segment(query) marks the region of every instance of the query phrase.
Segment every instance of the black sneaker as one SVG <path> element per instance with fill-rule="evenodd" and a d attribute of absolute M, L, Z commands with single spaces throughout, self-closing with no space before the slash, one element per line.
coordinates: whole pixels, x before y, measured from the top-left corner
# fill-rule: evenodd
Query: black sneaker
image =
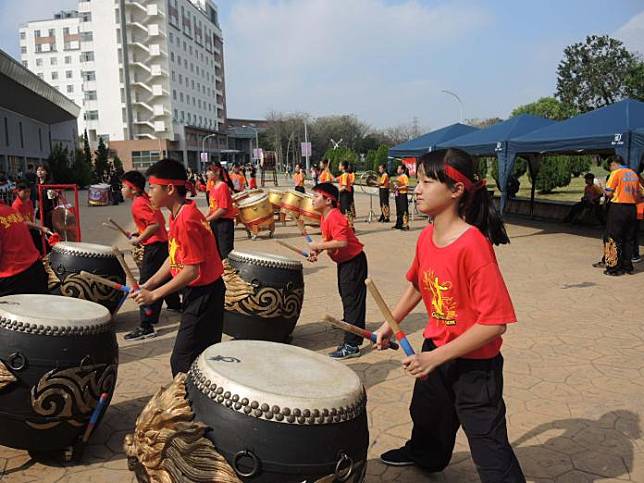
<path fill-rule="evenodd" d="M 603 268 L 605 267 L 605 263 L 604 261 L 600 261 L 592 264 L 593 267 L 598 268 Z"/>
<path fill-rule="evenodd" d="M 385 452 L 380 457 L 381 462 L 387 465 L 392 466 L 410 466 L 416 464 L 409 454 L 409 452 L 406 446 Z"/>
<path fill-rule="evenodd" d="M 125 335 L 123 339 L 132 341 L 139 340 L 156 337 L 157 334 L 154 328 L 150 326 L 146 327 L 139 327 L 131 332 Z"/>
<path fill-rule="evenodd" d="M 360 357 L 360 351 L 359 347 L 350 345 L 345 343 L 344 345 L 338 346 L 337 350 L 333 352 L 329 353 L 329 356 L 334 359 L 341 360 L 351 358 Z"/>
<path fill-rule="evenodd" d="M 625 272 L 622 270 L 610 270 L 606 269 L 608 270 L 604 270 L 603 274 L 605 275 L 612 276 L 620 276 L 624 275 Z"/>

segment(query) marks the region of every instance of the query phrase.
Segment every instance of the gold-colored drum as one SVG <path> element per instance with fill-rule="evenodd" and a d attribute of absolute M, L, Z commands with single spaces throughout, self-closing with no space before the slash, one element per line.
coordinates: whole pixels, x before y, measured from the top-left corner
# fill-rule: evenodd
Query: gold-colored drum
<path fill-rule="evenodd" d="M 240 217 L 241 221 L 247 228 L 254 238 L 260 230 L 269 230 L 272 236 L 275 226 L 273 210 L 267 194 L 256 194 L 250 196 L 239 203 Z"/>
<path fill-rule="evenodd" d="M 313 195 L 306 193 L 302 196 L 306 196 L 301 205 L 301 215 L 305 222 L 309 224 L 318 225 L 321 223 L 321 217 L 320 213 L 316 211 L 313 207 Z"/>
<path fill-rule="evenodd" d="M 295 218 L 299 218 L 301 214 L 302 210 L 302 206 L 306 198 L 305 194 L 299 192 L 294 190 L 290 190 L 285 192 L 283 197 L 281 206 L 287 211 Z"/>
<path fill-rule="evenodd" d="M 283 196 L 285 194 L 283 191 L 275 189 L 269 189 L 268 193 L 269 201 L 273 207 L 274 211 L 278 212 L 280 210 Z"/>

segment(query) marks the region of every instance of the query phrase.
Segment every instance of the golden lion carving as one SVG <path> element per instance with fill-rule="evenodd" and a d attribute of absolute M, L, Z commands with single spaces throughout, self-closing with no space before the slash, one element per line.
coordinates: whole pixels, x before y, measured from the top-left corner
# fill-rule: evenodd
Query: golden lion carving
<path fill-rule="evenodd" d="M 147 404 L 137 419 L 134 433 L 126 435 L 124 442 L 124 450 L 127 456 L 129 469 L 135 472 L 138 481 L 148 483 L 186 483 L 210 481 L 220 483 L 241 483 L 233 469 L 215 449 L 211 441 L 204 436 L 207 426 L 194 420 L 194 415 L 186 398 L 185 383 L 187 375 L 179 372 L 167 389 L 161 388 Z"/>

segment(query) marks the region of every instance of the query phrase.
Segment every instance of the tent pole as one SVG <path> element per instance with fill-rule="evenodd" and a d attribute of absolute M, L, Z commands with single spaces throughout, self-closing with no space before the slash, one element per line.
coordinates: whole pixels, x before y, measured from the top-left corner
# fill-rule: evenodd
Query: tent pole
<path fill-rule="evenodd" d="M 528 155 L 528 168 L 530 172 L 531 182 L 531 188 L 530 211 L 530 215 L 531 219 L 534 218 L 534 203 L 535 199 L 536 177 L 536 171 L 533 166 L 533 155 Z"/>

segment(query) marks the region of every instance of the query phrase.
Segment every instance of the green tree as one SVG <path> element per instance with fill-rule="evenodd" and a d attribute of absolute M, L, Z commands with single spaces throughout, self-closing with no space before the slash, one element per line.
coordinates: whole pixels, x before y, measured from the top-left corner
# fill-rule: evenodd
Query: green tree
<path fill-rule="evenodd" d="M 123 163 L 122 162 L 118 156 L 115 156 L 112 161 L 112 164 L 115 171 L 117 175 L 120 178 L 124 173 Z"/>
<path fill-rule="evenodd" d="M 511 116 L 512 117 L 523 114 L 529 114 L 543 117 L 549 119 L 558 121 L 567 119 L 575 115 L 575 111 L 554 97 L 543 97 L 532 103 L 519 106 L 512 111 Z"/>
<path fill-rule="evenodd" d="M 573 177 L 578 177 L 588 172 L 592 164 L 592 156 L 585 155 L 587 156 L 572 156 L 568 157 L 568 162 L 570 171 Z"/>
<path fill-rule="evenodd" d="M 644 80 L 642 74 L 642 59 L 626 49 L 621 41 L 612 38 L 606 35 L 602 36 L 592 35 L 587 37 L 585 41 L 573 44 L 565 48 L 564 57 L 557 68 L 557 84 L 556 95 L 565 105 L 570 106 L 579 112 L 586 112 L 615 102 L 628 97 L 634 97 L 642 100 Z"/>
<path fill-rule="evenodd" d="M 516 157 L 513 173 L 518 180 L 520 178 L 527 172 L 528 166 L 527 160 L 521 157 Z M 499 184 L 498 158 L 494 157 L 495 158 L 490 158 L 491 162 L 490 163 L 489 172 L 490 176 L 494 179 L 498 187 Z M 488 170 L 487 163 L 486 164 L 486 170 Z"/>
<path fill-rule="evenodd" d="M 488 118 L 483 119 L 475 118 L 465 120 L 465 124 L 482 129 L 490 127 L 498 123 L 503 122 L 503 119 L 496 117 Z"/>
<path fill-rule="evenodd" d="M 73 176 L 73 182 L 81 188 L 88 186 L 92 181 L 92 167 L 90 162 L 89 165 L 86 161 L 84 150 L 76 149 L 76 154 L 74 162 L 72 166 Z"/>
<path fill-rule="evenodd" d="M 109 152 L 102 138 L 99 137 L 99 142 L 97 150 L 95 151 L 94 170 L 94 178 L 96 182 L 100 182 L 103 180 L 103 176 L 107 171 L 109 166 L 108 161 Z"/>
<path fill-rule="evenodd" d="M 340 147 L 336 149 L 329 148 L 323 155 L 323 158 L 330 160 L 329 168 L 333 174 L 337 174 L 339 171 L 339 164 L 343 161 L 347 161 L 354 165 L 358 162 L 359 158 L 356 152 L 351 149 L 347 147 Z"/>
<path fill-rule="evenodd" d="M 371 169 L 377 172 L 379 165 L 383 164 L 386 166 L 388 159 L 388 153 L 390 146 L 385 144 L 381 144 L 375 152 L 372 164 L 371 165 Z"/>
<path fill-rule="evenodd" d="M 54 145 L 54 146 L 47 160 L 47 162 L 50 168 L 52 177 L 57 183 L 65 184 L 74 182 L 73 177 L 73 173 L 70 165 L 69 152 L 67 148 L 62 146 L 62 144 L 58 143 Z"/>
<path fill-rule="evenodd" d="M 536 182 L 535 186 L 539 193 L 544 194 L 551 193 L 555 188 L 569 185 L 571 180 L 571 171 L 568 156 L 544 156 L 539 165 L 539 169 L 537 173 Z"/>

